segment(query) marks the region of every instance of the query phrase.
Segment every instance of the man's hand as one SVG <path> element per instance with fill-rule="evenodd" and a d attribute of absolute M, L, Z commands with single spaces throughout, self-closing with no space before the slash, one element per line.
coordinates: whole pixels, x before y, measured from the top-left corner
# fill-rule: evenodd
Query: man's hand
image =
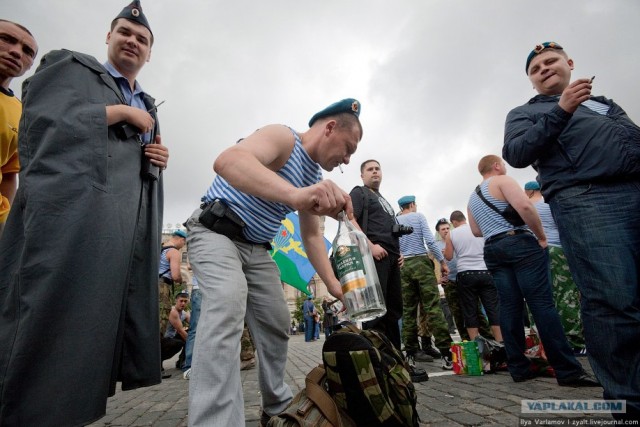
<path fill-rule="evenodd" d="M 349 218 L 353 218 L 353 208 L 350 196 L 334 183 L 330 180 L 324 180 L 311 186 L 298 189 L 294 195 L 294 199 L 292 205 L 296 210 L 302 210 L 310 212 L 316 215 L 326 215 L 336 219 L 339 212 L 344 210 Z"/>
<path fill-rule="evenodd" d="M 374 259 L 379 261 L 388 256 L 387 252 L 383 247 L 378 244 L 373 244 L 369 247 L 371 248 L 372 255 Z"/>
<path fill-rule="evenodd" d="M 548 243 L 545 235 L 544 237 L 540 238 L 538 238 L 538 242 L 542 249 L 543 247 L 543 249 L 547 248 L 548 244 Z"/>
<path fill-rule="evenodd" d="M 116 123 L 124 121 L 136 127 L 141 133 L 145 133 L 149 132 L 153 129 L 155 122 L 152 116 L 148 112 L 132 106 L 120 104 L 115 105 L 106 106 L 107 124 L 109 126 Z"/>
<path fill-rule="evenodd" d="M 404 264 L 405 259 L 404 258 L 401 254 L 398 260 L 398 264 L 399 268 L 402 268 Z"/>
<path fill-rule="evenodd" d="M 147 144 L 145 146 L 145 155 L 149 158 L 151 163 L 161 168 L 162 169 L 166 169 L 168 163 L 169 153 L 168 148 L 161 144 L 161 138 L 158 134 L 155 139 L 155 143 Z"/>
<path fill-rule="evenodd" d="M 442 262 L 440 263 L 441 267 L 440 271 L 443 278 L 448 276 L 449 272 L 449 270 L 447 264 L 444 262 Z"/>
<path fill-rule="evenodd" d="M 592 86 L 589 79 L 583 78 L 575 81 L 565 88 L 558 103 L 561 108 L 568 113 L 573 114 L 581 103 L 589 99 Z"/>

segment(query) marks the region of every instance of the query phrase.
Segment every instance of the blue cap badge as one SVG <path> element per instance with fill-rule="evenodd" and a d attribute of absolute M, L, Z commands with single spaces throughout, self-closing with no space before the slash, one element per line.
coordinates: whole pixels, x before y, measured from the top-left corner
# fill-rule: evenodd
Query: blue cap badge
<path fill-rule="evenodd" d="M 564 48 L 557 43 L 552 41 L 550 42 L 544 42 L 535 46 L 533 50 L 529 54 L 526 61 L 525 72 L 528 76 L 528 70 L 530 63 L 535 56 L 539 54 L 547 48 L 554 49 L 562 50 Z"/>

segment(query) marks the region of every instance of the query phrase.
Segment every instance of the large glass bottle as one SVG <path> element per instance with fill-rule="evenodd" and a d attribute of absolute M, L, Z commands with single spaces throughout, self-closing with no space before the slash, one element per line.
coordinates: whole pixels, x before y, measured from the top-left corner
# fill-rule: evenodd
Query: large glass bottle
<path fill-rule="evenodd" d="M 348 315 L 352 321 L 368 321 L 386 314 L 386 308 L 382 291 L 372 255 L 368 245 L 368 240 L 362 232 L 354 227 L 343 211 L 338 215 L 339 225 L 337 234 L 332 245 L 333 260 L 337 276 L 341 284 Z"/>

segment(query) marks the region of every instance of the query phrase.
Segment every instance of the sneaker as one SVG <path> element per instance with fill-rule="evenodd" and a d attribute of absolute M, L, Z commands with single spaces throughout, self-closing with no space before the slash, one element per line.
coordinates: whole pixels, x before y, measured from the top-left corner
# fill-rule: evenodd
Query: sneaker
<path fill-rule="evenodd" d="M 572 378 L 564 379 L 557 379 L 557 381 L 560 386 L 571 387 L 601 387 L 601 385 L 597 379 L 587 372 L 583 371 L 582 373 Z"/>
<path fill-rule="evenodd" d="M 191 368 L 187 369 L 183 374 L 183 379 L 188 380 L 190 379 L 190 376 Z"/>
<path fill-rule="evenodd" d="M 586 357 L 587 355 L 587 349 L 585 348 L 581 348 L 577 347 L 573 349 L 574 352 L 574 356 L 579 357 Z"/>
<path fill-rule="evenodd" d="M 421 350 L 418 350 L 414 355 L 415 361 L 422 362 L 433 362 L 434 358 L 430 355 L 426 353 Z"/>
<path fill-rule="evenodd" d="M 443 370 L 452 370 L 453 368 L 453 364 L 449 356 L 442 356 L 441 358 L 442 364 L 441 366 Z"/>
<path fill-rule="evenodd" d="M 261 427 L 267 427 L 267 425 L 271 417 L 263 410 L 261 414 L 259 425 Z"/>
<path fill-rule="evenodd" d="M 415 360 L 413 355 L 407 355 L 406 359 L 409 369 L 408 369 L 412 382 L 417 383 L 421 382 L 428 381 L 429 378 L 427 372 L 423 369 L 415 367 Z"/>

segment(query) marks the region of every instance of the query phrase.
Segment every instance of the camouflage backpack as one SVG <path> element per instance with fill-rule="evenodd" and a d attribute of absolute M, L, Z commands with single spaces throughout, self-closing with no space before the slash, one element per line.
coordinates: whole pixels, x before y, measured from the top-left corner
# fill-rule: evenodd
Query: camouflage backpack
<path fill-rule="evenodd" d="M 402 354 L 382 333 L 374 330 L 361 330 L 351 324 L 346 323 L 338 326 L 336 331 L 323 344 L 323 360 L 326 372 L 329 393 L 338 406 L 346 411 L 359 426 L 418 426 L 419 419 L 416 408 L 417 396 Z"/>

